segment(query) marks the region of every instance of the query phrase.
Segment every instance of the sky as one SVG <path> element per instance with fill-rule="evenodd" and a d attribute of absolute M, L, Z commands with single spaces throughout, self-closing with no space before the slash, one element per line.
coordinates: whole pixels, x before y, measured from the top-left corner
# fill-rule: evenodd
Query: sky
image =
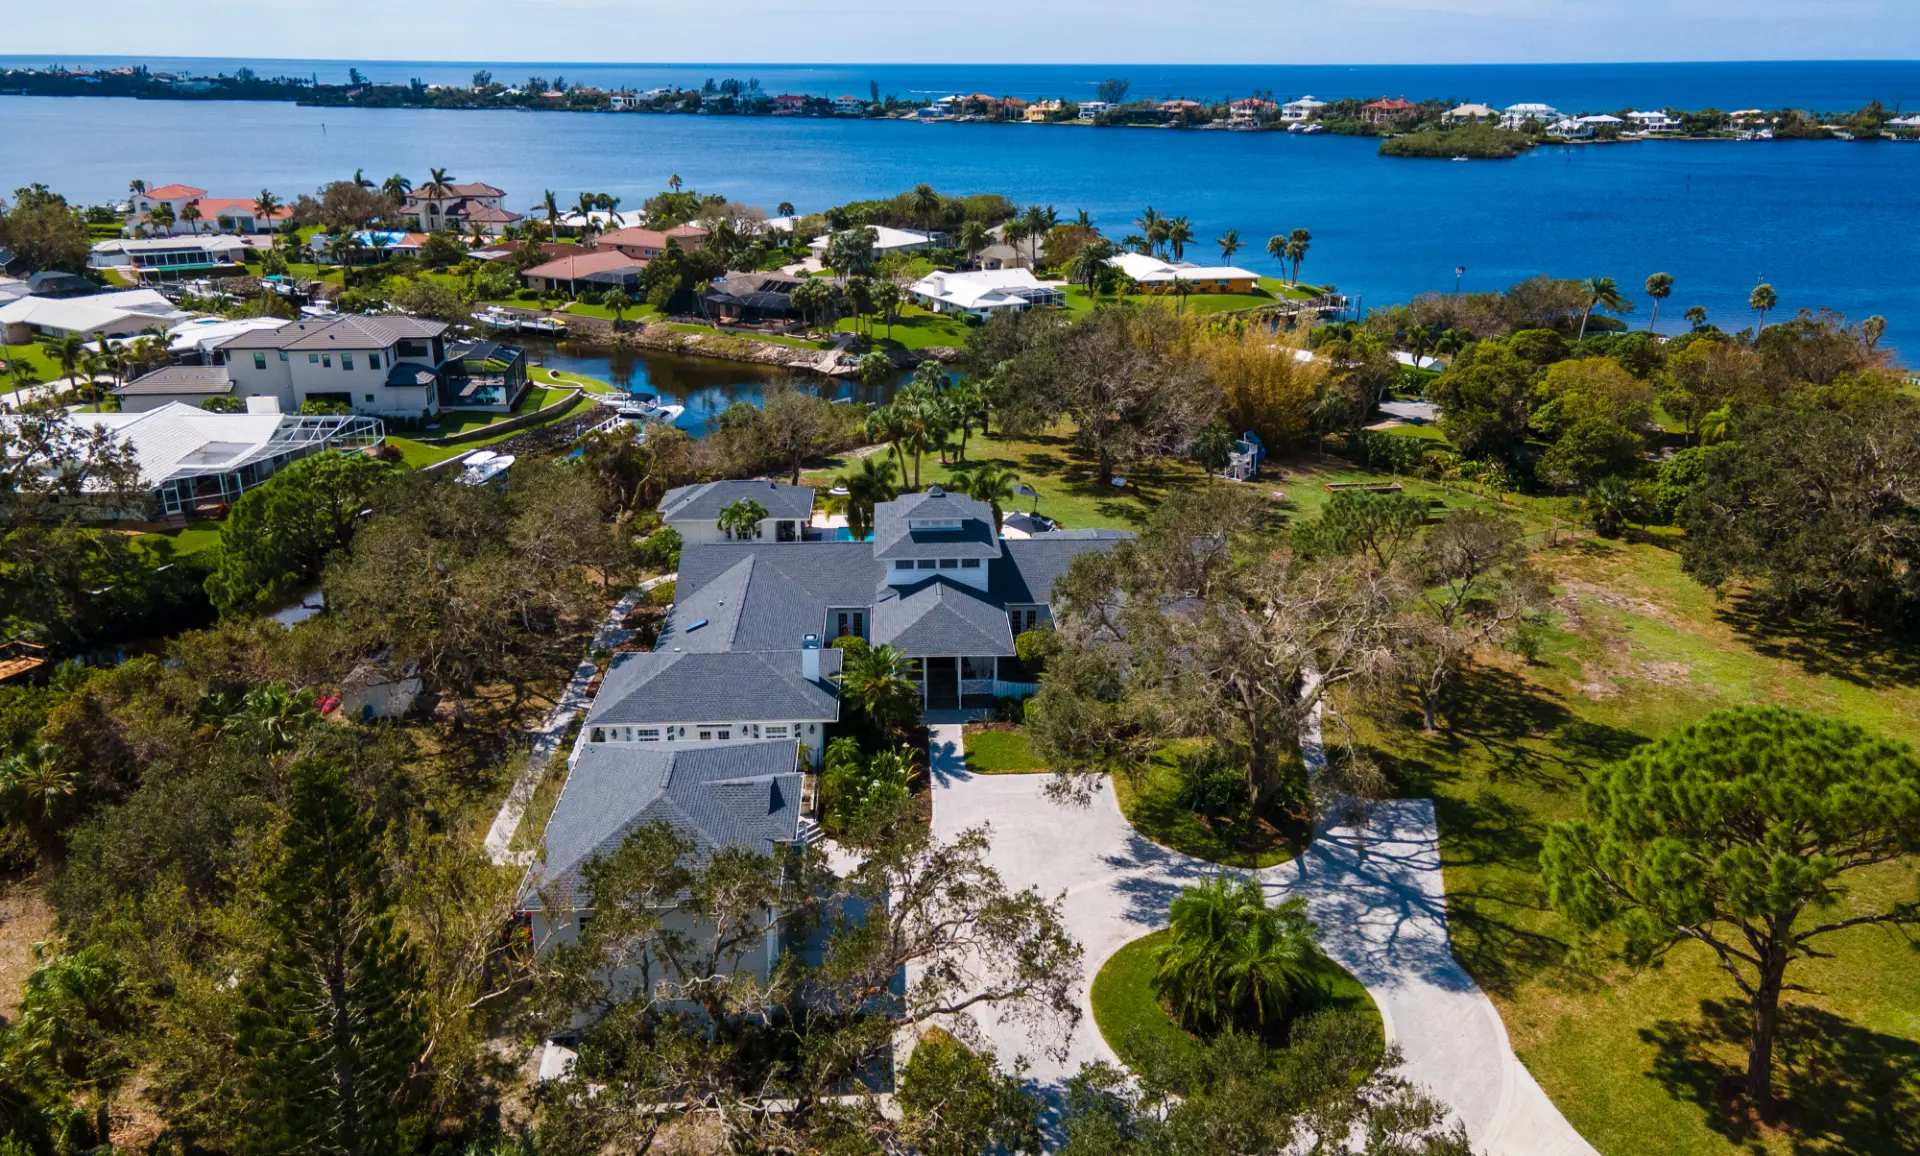
<path fill-rule="evenodd" d="M 937 0 L 725 0 L 719 3 L 669 3 L 664 0 L 462 0 L 457 4 L 396 4 L 389 0 L 327 0 L 323 3 L 262 3 L 258 0 L 195 0 L 190 16 L 170 16 L 147 0 L 99 0 L 61 4 L 5 0 L 0 11 L 0 50 L 7 53 L 390 60 L 707 61 L 716 60 L 953 63 L 1452 63 L 1911 59 L 1920 57 L 1920 0 L 1173 0 L 1098 0 L 1088 3 L 958 5 Z"/>

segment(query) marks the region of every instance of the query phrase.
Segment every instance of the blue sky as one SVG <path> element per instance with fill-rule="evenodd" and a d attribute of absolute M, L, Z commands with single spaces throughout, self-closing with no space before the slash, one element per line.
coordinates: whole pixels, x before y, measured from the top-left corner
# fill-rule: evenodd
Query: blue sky
<path fill-rule="evenodd" d="M 186 14 L 141 0 L 54 4 L 8 0 L 0 31 L 5 52 L 359 59 L 935 62 L 1428 63 L 1824 59 L 1909 59 L 1920 57 L 1920 0 L 1174 0 L 1104 0 L 1073 4 L 957 4 L 922 0 L 716 0 L 695 4 L 657 0 L 460 0 L 455 4 L 396 4 L 389 0 L 329 0 L 324 4 L 197 0 Z"/>

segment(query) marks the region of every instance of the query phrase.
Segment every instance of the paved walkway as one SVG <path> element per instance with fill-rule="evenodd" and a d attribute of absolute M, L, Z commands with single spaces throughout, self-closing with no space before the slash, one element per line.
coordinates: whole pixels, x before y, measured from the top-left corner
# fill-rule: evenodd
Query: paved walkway
<path fill-rule="evenodd" d="M 528 804 L 575 716 L 588 706 L 587 689 L 599 668 L 592 652 L 610 648 L 625 640 L 628 634 L 621 625 L 639 601 L 654 586 L 675 576 L 670 574 L 645 581 L 622 597 L 609 613 L 595 633 L 588 655 L 579 663 L 561 695 L 536 733 L 523 772 L 511 787 L 485 838 L 485 849 L 496 866 L 531 864 L 533 857 L 532 851 L 513 852 L 510 848 Z"/>
<path fill-rule="evenodd" d="M 1553 1106 L 1513 1054 L 1495 1008 L 1450 954 L 1435 814 L 1429 800 L 1399 800 L 1376 806 L 1362 826 L 1327 828 L 1300 860 L 1257 873 L 1274 896 L 1304 895 L 1325 951 L 1367 985 L 1405 1059 L 1404 1074 L 1454 1109 L 1478 1149 L 1490 1156 L 1597 1156 Z M 934 729 L 934 830 L 944 838 L 984 822 L 993 825 L 990 861 L 1012 888 L 1034 886 L 1046 895 L 1064 894 L 1067 927 L 1087 951 L 1079 998 L 1085 1015 L 1059 1052 L 985 1011 L 975 1018 L 1005 1059 L 1026 1055 L 1033 1079 L 1053 1090 L 1086 1061 L 1116 1059 L 1093 1023 L 1088 998 L 1092 977 L 1119 946 L 1166 925 L 1171 901 L 1183 888 L 1223 869 L 1156 845 L 1131 829 L 1105 784 L 1085 808 L 1053 803 L 1044 796 L 1044 775 L 975 776 L 966 771 L 958 725 Z M 1310 728 L 1302 746 L 1318 747 L 1317 728 Z"/>

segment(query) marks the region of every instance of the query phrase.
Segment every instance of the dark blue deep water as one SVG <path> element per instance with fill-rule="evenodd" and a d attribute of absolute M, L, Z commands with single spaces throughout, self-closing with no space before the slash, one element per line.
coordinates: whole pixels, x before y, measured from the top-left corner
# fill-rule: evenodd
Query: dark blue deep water
<path fill-rule="evenodd" d="M 511 207 L 525 211 L 550 187 L 569 203 L 583 190 L 610 192 L 635 207 L 676 172 L 692 187 L 769 207 L 788 199 L 805 211 L 928 182 L 946 192 L 997 191 L 1071 215 L 1084 208 L 1115 237 L 1146 207 L 1191 218 L 1205 258 L 1228 227 L 1248 243 L 1236 261 L 1273 273 L 1262 243 L 1272 233 L 1307 227 L 1315 238 L 1301 275 L 1381 305 L 1452 285 L 1461 265 L 1467 290 L 1498 288 L 1529 275 L 1611 276 L 1635 293 L 1651 272 L 1670 271 L 1677 283 L 1660 321 L 1668 329 L 1695 303 L 1728 328 L 1749 323 L 1744 301 L 1758 279 L 1774 284 L 1785 311 L 1826 305 L 1856 317 L 1886 315 L 1891 345 L 1920 344 L 1919 145 L 1887 142 L 1659 142 L 1537 150 L 1513 162 L 1457 163 L 1381 159 L 1372 140 L 1243 133 L 642 115 L 320 109 L 284 105 L 0 97 L 0 191 L 40 180 L 80 201 L 121 196 L 131 178 L 189 182 L 224 196 L 252 195 L 264 186 L 286 198 L 362 168 L 377 179 L 397 169 L 419 180 L 430 165 L 508 189 Z M 1277 93 L 1450 95 L 1498 104 L 1538 99 L 1568 110 L 1634 105 L 1855 107 L 1869 99 L 1920 104 L 1920 63 L 1380 67 L 794 66 L 492 65 L 501 80 L 531 72 L 605 84 L 757 76 L 767 88 L 865 92 L 867 77 L 901 94 L 954 89 L 1073 95 L 1103 75 L 1127 75 L 1141 92 L 1223 95 L 1261 86 Z M 363 64 L 377 78 L 464 81 L 474 65 Z M 260 72 L 345 72 L 345 64 L 253 63 Z M 231 61 L 194 63 L 196 72 L 239 66 Z M 1628 321 L 1645 324 L 1647 301 Z"/>

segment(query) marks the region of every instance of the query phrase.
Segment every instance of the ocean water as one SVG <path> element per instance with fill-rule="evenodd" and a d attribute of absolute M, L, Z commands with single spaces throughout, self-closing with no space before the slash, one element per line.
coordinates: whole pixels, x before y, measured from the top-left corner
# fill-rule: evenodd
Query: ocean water
<path fill-rule="evenodd" d="M 1886 315 L 1894 347 L 1920 344 L 1920 245 L 1914 224 L 1920 145 L 1885 142 L 1659 142 L 1539 149 L 1511 162 L 1457 163 L 1382 159 L 1373 140 L 1284 134 L 726 117 L 303 108 L 282 104 L 0 97 L 0 141 L 32 143 L 0 150 L 0 193 L 36 180 L 85 202 L 123 196 L 130 179 L 191 183 L 229 197 L 269 188 L 284 199 L 363 169 L 376 179 L 399 170 L 420 181 L 430 165 L 507 189 L 510 207 L 525 212 L 550 188 L 568 203 L 584 190 L 612 193 L 632 208 L 678 173 L 689 186 L 769 208 L 788 200 L 806 212 L 927 182 L 948 193 L 995 191 L 1072 216 L 1085 209 L 1110 236 L 1124 236 L 1145 207 L 1190 218 L 1199 241 L 1189 257 L 1218 258 L 1213 239 L 1233 228 L 1246 245 L 1233 259 L 1269 275 L 1281 270 L 1263 251 L 1267 236 L 1306 227 L 1315 238 L 1301 276 L 1381 305 L 1427 290 L 1469 289 L 1496 289 L 1539 272 L 1564 277 L 1611 276 L 1633 294 L 1657 270 L 1676 278 L 1659 327 L 1671 331 L 1695 303 L 1729 329 L 1752 322 L 1744 302 L 1758 280 L 1773 284 L 1785 311 L 1828 306 L 1855 317 Z M 1458 80 L 1445 88 L 1398 84 L 1412 95 L 1448 90 L 1500 103 L 1513 96 L 1579 106 L 1566 92 L 1616 93 L 1592 107 L 1660 101 L 1628 99 L 1621 73 L 1698 93 L 1673 104 L 1826 104 L 1778 97 L 1789 91 L 1834 93 L 1833 105 L 1856 105 L 1872 90 L 1887 101 L 1920 65 L 1559 66 L 1553 68 L 1426 69 Z M 1512 90 L 1481 91 L 1475 78 L 1512 75 Z M 1218 88 L 1249 69 L 1172 70 L 1215 74 Z M 1642 297 L 1628 323 L 1646 324 L 1651 303 Z M 983 65 L 1005 78 L 1045 71 Z M 713 66 L 718 75 L 753 73 L 748 66 Z M 1316 95 L 1340 93 L 1315 81 Z"/>

